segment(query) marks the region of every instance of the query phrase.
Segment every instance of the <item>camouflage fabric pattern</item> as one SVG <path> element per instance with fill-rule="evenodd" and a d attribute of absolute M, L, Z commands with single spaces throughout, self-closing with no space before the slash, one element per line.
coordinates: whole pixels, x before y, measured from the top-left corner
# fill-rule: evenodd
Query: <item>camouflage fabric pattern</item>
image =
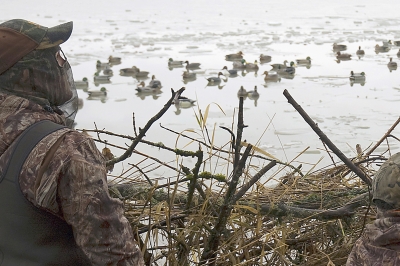
<path fill-rule="evenodd" d="M 72 226 L 76 242 L 82 249 L 94 265 L 144 265 L 142 255 L 133 237 L 132 230 L 128 221 L 124 216 L 123 203 L 117 199 L 111 198 L 108 192 L 104 158 L 96 147 L 92 139 L 72 129 L 62 129 L 51 134 L 43 139 L 33 150 L 26 161 L 20 176 L 20 183 L 21 189 L 26 198 L 34 205 L 50 212 L 60 217 Z M 65 123 L 65 118 L 55 113 L 46 111 L 38 104 L 21 97 L 0 93 L 0 172 L 2 172 L 9 155 L 9 145 L 30 125 L 45 118 L 60 124 Z M 61 136 L 62 140 L 51 160 L 47 169 L 40 180 L 36 180 L 37 173 L 47 152 Z"/>
<path fill-rule="evenodd" d="M 378 210 L 377 218 L 373 224 L 367 225 L 363 234 L 356 242 L 347 260 L 346 266 L 391 266 L 400 265 L 400 210 L 396 210 L 382 211 Z"/>
<path fill-rule="evenodd" d="M 393 155 L 384 163 L 382 165 L 375 175 L 372 186 L 373 194 L 373 200 L 381 200 L 392 205 L 396 209 L 400 209 L 400 152 Z"/>
<path fill-rule="evenodd" d="M 73 23 L 71 22 L 64 23 L 57 26 L 51 28 L 45 27 L 35 23 L 26 20 L 20 19 L 13 19 L 0 24 L 0 27 L 10 28 L 27 36 L 39 44 L 36 49 L 46 49 L 60 44 L 66 41 L 70 36 L 72 31 Z"/>
<path fill-rule="evenodd" d="M 59 45 L 45 50 L 35 50 L 24 57 L 0 76 L 0 91 L 26 98 L 43 106 L 59 106 L 71 99 L 73 95 L 71 88 L 75 87 L 71 82 L 72 71 L 68 63 L 62 68 L 58 66 L 55 56 L 56 52 L 60 50 Z"/>

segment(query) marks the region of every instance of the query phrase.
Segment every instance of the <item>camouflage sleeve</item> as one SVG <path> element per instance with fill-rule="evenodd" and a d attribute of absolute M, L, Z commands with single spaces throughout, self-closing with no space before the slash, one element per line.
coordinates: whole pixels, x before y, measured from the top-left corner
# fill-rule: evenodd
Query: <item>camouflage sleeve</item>
<path fill-rule="evenodd" d="M 125 216 L 122 202 L 117 199 L 111 198 L 108 192 L 104 159 L 91 139 L 87 139 L 75 146 L 75 150 L 71 151 L 73 155 L 64 167 L 64 170 L 59 182 L 58 193 L 58 199 L 65 220 L 72 226 L 76 242 L 82 248 L 94 265 L 144 265 L 143 259 L 140 251 L 133 237 L 133 234 L 129 223 Z M 77 140 L 70 134 L 68 134 L 63 144 L 72 143 Z M 59 149 L 69 149 L 70 145 L 61 145 Z"/>

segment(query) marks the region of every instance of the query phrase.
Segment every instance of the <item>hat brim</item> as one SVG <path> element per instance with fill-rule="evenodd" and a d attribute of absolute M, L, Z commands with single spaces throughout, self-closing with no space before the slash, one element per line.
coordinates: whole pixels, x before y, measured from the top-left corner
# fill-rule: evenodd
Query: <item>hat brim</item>
<path fill-rule="evenodd" d="M 59 45 L 63 43 L 68 40 L 72 33 L 73 27 L 73 22 L 71 21 L 66 23 L 65 23 L 49 28 L 48 29 L 46 34 L 41 41 L 36 49 L 45 49 Z"/>

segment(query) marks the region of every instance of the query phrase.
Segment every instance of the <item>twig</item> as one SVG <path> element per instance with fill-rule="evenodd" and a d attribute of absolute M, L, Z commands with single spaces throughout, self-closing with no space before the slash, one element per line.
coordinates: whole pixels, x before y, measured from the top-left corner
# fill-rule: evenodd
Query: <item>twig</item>
<path fill-rule="evenodd" d="M 378 148 L 380 145 L 391 133 L 400 122 L 400 116 L 392 126 L 380 140 L 366 153 L 366 156 L 368 156 L 374 152 L 376 148 Z"/>
<path fill-rule="evenodd" d="M 171 97 L 161 110 L 153 117 L 149 120 L 143 129 L 139 129 L 139 135 L 135 139 L 131 145 L 124 154 L 120 156 L 106 162 L 106 166 L 112 165 L 119 162 L 124 160 L 130 156 L 135 148 L 142 138 L 143 138 L 154 122 L 158 120 L 169 108 L 176 94 L 180 95 L 184 90 L 184 88 L 182 88 L 176 92 L 175 93 L 173 89 L 171 89 L 172 96 Z"/>
<path fill-rule="evenodd" d="M 318 126 L 308 115 L 297 103 L 292 97 L 286 89 L 285 89 L 283 93 L 286 98 L 287 98 L 289 103 L 293 105 L 293 106 L 299 113 L 303 118 L 311 127 L 314 131 L 327 145 L 348 167 L 368 185 L 371 186 L 371 180 L 361 169 L 354 165 L 354 163 L 350 160 L 334 145 L 326 135 L 322 132 Z"/>

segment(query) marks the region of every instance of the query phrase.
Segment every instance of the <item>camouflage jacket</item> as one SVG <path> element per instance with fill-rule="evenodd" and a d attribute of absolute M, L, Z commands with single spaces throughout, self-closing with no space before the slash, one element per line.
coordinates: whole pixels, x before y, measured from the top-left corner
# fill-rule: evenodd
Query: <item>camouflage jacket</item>
<path fill-rule="evenodd" d="M 130 225 L 124 214 L 123 203 L 117 199 L 111 198 L 108 192 L 105 164 L 104 158 L 95 145 L 92 139 L 74 130 L 66 128 L 57 131 L 44 138 L 32 151 L 28 157 L 22 169 L 19 181 L 22 192 L 31 203 L 39 208 L 46 210 L 60 217 L 72 226 L 76 242 L 92 262 L 93 265 L 144 265 L 142 255 L 134 239 Z M 66 123 L 62 116 L 46 111 L 39 105 L 20 97 L 0 93 L 0 173 L 2 172 L 9 156 L 9 147 L 18 136 L 30 125 L 41 120 L 48 119 L 60 124 Z M 37 179 L 37 174 L 47 153 L 57 140 L 60 140 L 55 152 L 51 157 L 47 168 L 41 177 Z"/>
<path fill-rule="evenodd" d="M 349 266 L 393 266 L 400 265 L 400 210 L 394 211 L 378 212 L 377 219 L 371 224 L 367 225 L 363 234 L 356 242 L 348 258 L 346 265 Z"/>

